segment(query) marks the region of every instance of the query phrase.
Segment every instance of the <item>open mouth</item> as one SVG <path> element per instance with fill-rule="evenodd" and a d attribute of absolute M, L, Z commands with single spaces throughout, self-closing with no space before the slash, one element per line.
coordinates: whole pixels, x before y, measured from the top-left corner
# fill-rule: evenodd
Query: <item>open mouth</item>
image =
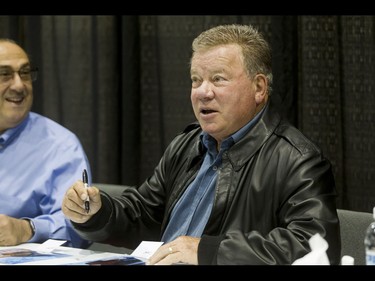
<path fill-rule="evenodd" d="M 205 115 L 212 114 L 210 113 L 215 113 L 216 111 L 208 109 L 204 109 L 200 111 L 202 112 L 201 113 Z"/>

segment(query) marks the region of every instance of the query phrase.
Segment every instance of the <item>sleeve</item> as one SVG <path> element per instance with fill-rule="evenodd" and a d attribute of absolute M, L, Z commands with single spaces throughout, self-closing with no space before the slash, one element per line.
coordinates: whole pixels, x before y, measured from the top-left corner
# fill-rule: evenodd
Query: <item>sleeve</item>
<path fill-rule="evenodd" d="M 89 178 L 89 182 L 91 182 L 91 170 L 88 159 L 80 142 L 75 135 L 70 135 L 64 142 L 60 142 L 51 146 L 48 150 L 48 156 L 46 162 L 49 164 L 45 167 L 48 172 L 44 172 L 43 181 L 39 184 L 45 184 L 46 193 L 40 202 L 41 215 L 28 219 L 31 219 L 35 227 L 35 235 L 27 242 L 43 242 L 48 239 L 67 240 L 65 246 L 71 246 L 81 248 L 85 248 L 89 246 L 90 242 L 83 239 L 74 231 L 70 221 L 65 218 L 61 208 L 63 198 L 67 189 L 77 180 L 82 178 L 82 173 L 83 169 L 87 170 Z"/>

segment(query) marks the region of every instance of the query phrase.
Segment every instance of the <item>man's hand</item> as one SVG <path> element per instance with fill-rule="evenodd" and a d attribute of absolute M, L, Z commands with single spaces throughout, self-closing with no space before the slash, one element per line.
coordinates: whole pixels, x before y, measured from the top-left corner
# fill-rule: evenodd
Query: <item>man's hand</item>
<path fill-rule="evenodd" d="M 33 234 L 29 220 L 13 218 L 3 214 L 0 214 L 0 246 L 11 246 L 20 244 L 29 241 Z"/>
<path fill-rule="evenodd" d="M 173 241 L 163 245 L 152 255 L 147 263 L 149 265 L 160 265 L 182 264 L 187 264 L 198 265 L 198 255 L 197 255 L 200 238 L 191 237 L 187 236 L 181 236 Z"/>
<path fill-rule="evenodd" d="M 78 180 L 67 190 L 63 199 L 62 210 L 65 216 L 72 221 L 78 223 L 83 223 L 89 220 L 94 214 L 98 212 L 102 205 L 100 194 L 98 188 L 93 186 L 90 187 L 86 190 L 82 181 Z M 90 210 L 87 214 L 85 207 L 85 201 L 88 195 L 89 197 L 90 206 Z"/>

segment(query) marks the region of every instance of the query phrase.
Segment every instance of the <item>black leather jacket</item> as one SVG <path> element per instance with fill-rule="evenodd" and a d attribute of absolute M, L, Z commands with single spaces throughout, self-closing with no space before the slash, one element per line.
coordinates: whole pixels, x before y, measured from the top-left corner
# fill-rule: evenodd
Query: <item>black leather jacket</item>
<path fill-rule="evenodd" d="M 329 244 L 327 252 L 331 264 L 339 264 L 341 247 L 340 242 L 339 223 L 336 208 L 336 198 L 335 183 L 330 163 L 322 154 L 319 148 L 294 127 L 284 121 L 267 106 L 260 120 L 247 135 L 229 149 L 223 156 L 223 161 L 218 173 L 216 192 L 213 209 L 198 248 L 198 264 L 217 264 L 222 265 L 235 264 L 260 265 L 265 264 L 278 265 L 289 264 L 310 252 L 308 239 L 319 232 Z M 134 248 L 143 240 L 159 240 L 166 225 L 173 206 L 196 175 L 202 162 L 204 153 L 199 136 L 201 132 L 199 125 L 195 124 L 189 126 L 171 142 L 151 177 L 138 187 L 130 187 L 119 197 L 114 199 L 102 192 L 103 208 L 85 224 L 73 224 L 78 233 L 84 238 L 95 241 L 106 241 L 113 244 Z"/>

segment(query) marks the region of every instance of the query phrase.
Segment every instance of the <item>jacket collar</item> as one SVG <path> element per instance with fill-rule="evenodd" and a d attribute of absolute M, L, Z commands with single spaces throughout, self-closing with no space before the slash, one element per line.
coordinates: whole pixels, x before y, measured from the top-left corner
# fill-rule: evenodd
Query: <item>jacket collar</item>
<path fill-rule="evenodd" d="M 234 168 L 236 170 L 240 169 L 261 147 L 273 133 L 276 129 L 281 120 L 279 114 L 272 109 L 269 102 L 268 102 L 261 118 L 247 134 L 237 143 L 228 151 L 228 157 Z M 248 153 L 244 153 L 245 150 Z"/>
<path fill-rule="evenodd" d="M 249 160 L 274 132 L 281 120 L 280 116 L 270 105 L 270 99 L 265 106 L 264 112 L 259 120 L 250 131 L 245 134 L 243 138 L 236 143 L 229 149 L 227 154 L 230 162 L 235 170 L 239 170 Z M 190 151 L 188 160 L 189 164 L 188 166 L 191 167 L 198 161 L 202 159 L 206 149 L 201 141 L 200 135 L 198 132 L 197 136 L 196 141 Z M 199 132 L 201 132 L 201 128 L 199 126 Z M 245 150 L 248 153 L 244 153 Z"/>

